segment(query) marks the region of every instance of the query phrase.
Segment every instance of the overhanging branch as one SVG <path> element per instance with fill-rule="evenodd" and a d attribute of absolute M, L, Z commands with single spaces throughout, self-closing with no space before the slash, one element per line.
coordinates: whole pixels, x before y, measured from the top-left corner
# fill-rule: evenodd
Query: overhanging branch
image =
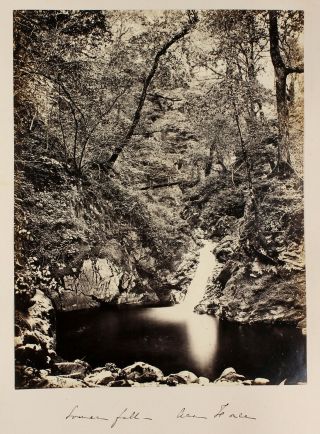
<path fill-rule="evenodd" d="M 152 66 L 144 82 L 142 90 L 139 99 L 138 105 L 135 112 L 129 129 L 121 143 L 115 148 L 106 165 L 110 168 L 114 165 L 122 151 L 129 143 L 137 125 L 138 125 L 141 115 L 142 108 L 143 108 L 147 93 L 149 87 L 156 73 L 159 63 L 161 57 L 166 54 L 170 47 L 175 43 L 181 39 L 190 32 L 197 22 L 198 18 L 197 14 L 193 11 L 188 11 L 188 23 L 181 31 L 176 34 L 164 44 L 156 54 L 154 58 Z"/>

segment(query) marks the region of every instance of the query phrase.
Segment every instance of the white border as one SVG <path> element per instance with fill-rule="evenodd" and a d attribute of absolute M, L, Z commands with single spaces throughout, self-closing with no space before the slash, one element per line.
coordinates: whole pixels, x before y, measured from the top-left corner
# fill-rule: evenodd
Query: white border
<path fill-rule="evenodd" d="M 289 434 L 318 434 L 320 425 L 318 420 L 320 381 L 320 362 L 319 351 L 320 333 L 319 320 L 320 298 L 320 281 L 318 256 L 319 248 L 319 164 L 320 150 L 318 126 L 319 78 L 320 65 L 319 58 L 319 2 L 315 0 L 300 1 L 296 0 L 242 1 L 218 0 L 214 1 L 162 0 L 157 2 L 120 0 L 106 1 L 53 1 L 21 0 L 2 7 L 0 20 L 1 44 L 1 122 L 0 197 L 2 206 L 0 218 L 1 237 L 0 262 L 0 286 L 1 290 L 0 319 L 1 346 L 0 353 L 0 428 L 2 433 L 45 434 L 101 433 L 114 432 L 126 434 L 135 433 L 192 433 Z M 13 186 L 13 152 L 12 55 L 12 9 L 185 9 L 189 8 L 206 9 L 212 8 L 219 9 L 237 8 L 248 9 L 305 9 L 305 95 L 306 99 L 305 170 L 305 190 L 308 338 L 308 385 L 302 386 L 238 387 L 167 388 L 97 389 L 14 390 L 13 335 Z M 65 419 L 66 414 L 77 403 L 85 414 L 114 415 L 126 407 L 143 411 L 146 415 L 154 417 L 154 422 L 123 423 L 112 430 L 100 422 L 71 421 Z M 185 407 L 199 413 L 211 414 L 227 401 L 235 407 L 257 417 L 255 422 L 225 420 L 218 422 L 204 422 L 200 420 L 179 421 L 174 417 L 180 408 Z"/>

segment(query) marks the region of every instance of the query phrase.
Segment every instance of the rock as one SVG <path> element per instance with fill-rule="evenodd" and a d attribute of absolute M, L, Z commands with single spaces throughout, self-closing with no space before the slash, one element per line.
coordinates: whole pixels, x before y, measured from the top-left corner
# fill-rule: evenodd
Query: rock
<path fill-rule="evenodd" d="M 94 295 L 102 301 L 109 302 L 113 300 L 118 294 L 119 280 L 121 276 L 112 261 L 111 261 L 106 258 L 97 258 L 96 260 L 88 259 L 84 260 L 80 273 L 76 276 L 69 275 L 65 276 L 65 282 L 66 288 L 74 292 L 77 286 L 81 287 L 81 292 Z M 103 287 L 103 293 L 101 292 Z"/>
<path fill-rule="evenodd" d="M 94 368 L 92 371 L 92 373 L 98 373 L 106 370 L 109 370 L 104 367 L 96 367 L 98 368 Z"/>
<path fill-rule="evenodd" d="M 88 375 L 84 378 L 84 381 L 88 386 L 93 387 L 98 385 L 103 386 L 107 385 L 115 380 L 115 376 L 116 375 L 111 372 L 106 370 L 103 370 L 99 372 L 95 372 Z"/>
<path fill-rule="evenodd" d="M 232 236 L 225 236 L 216 247 L 214 252 L 219 262 L 227 262 L 227 260 L 231 258 L 234 253 L 235 250 L 237 245 L 237 241 L 236 237 Z"/>
<path fill-rule="evenodd" d="M 35 388 L 39 388 L 43 387 L 43 381 L 41 373 L 38 369 L 23 365 L 16 365 L 15 376 L 15 386 L 17 389 L 26 388 L 30 389 Z"/>
<path fill-rule="evenodd" d="M 243 380 L 246 378 L 242 375 L 238 374 L 237 373 L 234 368 L 230 367 L 225 369 L 217 380 L 214 381 L 217 382 L 240 382 L 238 381 Z"/>
<path fill-rule="evenodd" d="M 36 375 L 37 371 L 33 368 L 31 367 L 27 367 L 24 369 L 24 373 L 25 375 L 30 377 Z M 42 369 L 40 372 L 41 374 Z"/>
<path fill-rule="evenodd" d="M 46 377 L 50 374 L 50 370 L 49 369 L 45 370 L 43 369 L 39 371 L 41 378 L 45 378 Z"/>
<path fill-rule="evenodd" d="M 47 366 L 50 360 L 49 360 L 46 349 L 42 347 L 38 344 L 27 344 L 16 348 L 15 353 L 16 359 L 21 363 L 25 365 L 37 368 L 43 368 Z"/>
<path fill-rule="evenodd" d="M 160 381 L 164 378 L 163 372 L 159 369 L 153 366 L 143 362 L 137 362 L 125 368 L 120 372 L 119 376 L 124 376 L 128 380 L 140 382 Z"/>
<path fill-rule="evenodd" d="M 103 257 L 85 259 L 78 273 L 71 272 L 66 267 L 64 274 L 65 289 L 57 300 L 61 310 L 68 311 L 95 307 L 103 303 L 132 304 L 146 304 L 159 302 L 159 299 L 153 290 L 151 285 L 147 284 L 148 290 L 145 288 L 137 293 L 133 289 L 138 287 L 139 275 L 135 265 L 132 262 L 133 257 L 141 269 L 146 269 L 148 273 L 148 280 L 155 270 L 154 263 L 155 259 L 148 253 L 148 248 L 143 248 L 139 243 L 139 236 L 135 234 L 138 238 L 135 247 L 129 256 L 123 254 L 122 250 L 117 242 L 108 242 L 108 249 L 102 249 L 100 253 Z"/>
<path fill-rule="evenodd" d="M 28 323 L 30 324 L 32 332 L 38 339 L 40 341 L 40 345 L 45 345 L 48 351 L 55 351 L 55 335 L 53 326 L 55 313 L 52 303 L 46 295 L 42 291 L 38 290 L 33 298 L 34 304 L 29 308 L 28 315 Z"/>
<path fill-rule="evenodd" d="M 178 377 L 177 379 L 174 374 L 170 374 L 170 375 L 164 378 L 164 384 L 165 384 L 172 387 L 177 386 L 179 383 Z M 183 384 L 185 384 L 184 382 Z"/>
<path fill-rule="evenodd" d="M 171 386 L 174 386 L 180 384 L 187 384 L 187 382 L 185 378 L 178 376 L 180 375 L 174 374 L 170 374 L 167 378 L 166 383 Z"/>
<path fill-rule="evenodd" d="M 105 369 L 113 373 L 114 373 L 118 374 L 121 370 L 121 369 L 117 367 L 114 363 L 106 363 L 105 365 Z"/>
<path fill-rule="evenodd" d="M 67 378 L 56 376 L 49 375 L 45 377 L 44 382 L 42 387 L 47 388 L 82 388 L 86 387 L 86 384 L 82 381 L 77 379 Z"/>
<path fill-rule="evenodd" d="M 37 336 L 36 336 L 31 332 L 26 332 L 23 338 L 23 343 L 26 344 L 36 344 L 36 345 L 40 344 L 40 342 Z"/>
<path fill-rule="evenodd" d="M 235 369 L 231 367 L 227 368 L 221 373 L 221 374 L 219 378 L 225 377 L 231 374 L 232 374 L 236 373 Z"/>
<path fill-rule="evenodd" d="M 281 277 L 281 273 L 277 273 L 276 267 L 269 264 L 259 263 L 262 274 L 253 273 L 255 277 L 252 277 L 252 266 L 245 266 L 235 261 L 231 273 L 231 277 L 227 274 L 227 280 L 221 273 L 223 291 L 213 291 L 206 297 L 206 307 L 205 312 L 212 313 L 210 307 L 212 304 L 220 307 L 214 309 L 215 316 L 230 321 L 245 323 L 268 323 L 283 322 L 297 324 L 301 319 L 305 317 L 305 299 L 302 292 L 304 287 L 304 277 L 303 273 L 291 272 L 285 280 Z M 296 301 L 294 303 L 291 301 L 293 297 Z M 217 296 L 218 300 L 214 300 Z"/>
<path fill-rule="evenodd" d="M 171 374 L 165 378 L 166 385 L 175 386 L 179 384 L 187 384 L 198 383 L 198 377 L 193 373 L 189 371 L 180 371 L 182 372 Z"/>
<path fill-rule="evenodd" d="M 253 384 L 256 385 L 265 385 L 269 383 L 270 381 L 270 380 L 263 378 L 256 378 L 253 380 Z"/>
<path fill-rule="evenodd" d="M 76 363 L 84 367 L 84 369 L 85 367 L 87 371 L 90 371 L 91 369 L 91 367 L 89 363 L 85 361 L 80 359 L 76 359 L 75 361 L 74 359 L 74 363 Z"/>
<path fill-rule="evenodd" d="M 131 380 L 127 380 L 123 379 L 121 380 L 119 380 L 111 381 L 109 384 L 110 387 L 131 387 L 136 383 Z"/>
<path fill-rule="evenodd" d="M 176 374 L 172 374 L 184 380 L 184 384 L 198 383 L 198 377 L 193 373 L 189 371 L 182 371 Z"/>
<path fill-rule="evenodd" d="M 182 291 L 176 290 L 171 290 L 170 296 L 170 300 L 172 303 L 173 304 L 179 304 L 184 301 L 185 295 Z"/>
<path fill-rule="evenodd" d="M 18 367 L 25 366 L 26 368 L 45 369 L 51 366 L 53 357 L 55 356 L 55 339 L 53 325 L 54 311 L 51 301 L 46 297 L 42 291 L 37 289 L 32 300 L 33 302 L 26 313 L 16 312 L 16 319 L 19 330 L 19 337 L 15 339 L 15 344 L 16 372 L 15 383 L 17 388 L 29 388 L 42 387 L 43 380 L 39 377 L 39 373 L 34 371 L 32 375 L 27 374 L 23 369 Z"/>
<path fill-rule="evenodd" d="M 210 382 L 208 378 L 204 377 L 200 377 L 197 379 L 197 383 L 202 386 L 205 386 L 209 384 Z"/>
<path fill-rule="evenodd" d="M 234 229 L 235 224 L 237 220 L 235 216 L 225 215 L 220 218 L 216 223 L 213 230 L 214 231 L 214 235 L 219 237 L 221 238 L 231 234 Z"/>
<path fill-rule="evenodd" d="M 82 362 L 80 361 L 76 361 L 74 362 L 65 362 L 55 363 L 52 368 L 52 373 L 56 375 L 65 375 L 70 377 L 71 378 L 76 378 L 83 379 L 86 375 L 88 371 L 88 367 L 79 362 Z"/>

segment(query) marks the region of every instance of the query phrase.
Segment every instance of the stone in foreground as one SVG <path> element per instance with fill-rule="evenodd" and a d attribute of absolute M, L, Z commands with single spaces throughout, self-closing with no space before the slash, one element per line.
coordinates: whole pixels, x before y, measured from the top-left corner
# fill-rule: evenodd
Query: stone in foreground
<path fill-rule="evenodd" d="M 120 372 L 119 377 L 123 377 L 127 379 L 132 381 L 141 383 L 155 381 L 161 381 L 164 376 L 163 372 L 158 368 L 143 362 L 135 362 L 135 363 L 125 368 Z"/>

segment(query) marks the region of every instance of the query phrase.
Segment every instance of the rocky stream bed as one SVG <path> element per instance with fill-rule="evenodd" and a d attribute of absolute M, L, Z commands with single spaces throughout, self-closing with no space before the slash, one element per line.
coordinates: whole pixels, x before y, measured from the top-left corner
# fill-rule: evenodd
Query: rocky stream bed
<path fill-rule="evenodd" d="M 51 369 L 45 369 L 39 370 L 29 367 L 20 367 L 20 372 L 21 378 L 29 388 L 73 388 L 96 387 L 106 387 L 165 386 L 170 387 L 184 385 L 201 386 L 216 385 L 267 385 L 270 381 L 265 378 L 248 379 L 243 375 L 237 373 L 234 368 L 230 367 L 225 369 L 217 379 L 210 379 L 200 376 L 200 377 L 189 371 L 183 371 L 165 376 L 162 371 L 158 368 L 143 362 L 136 362 L 131 365 L 121 369 L 112 363 L 108 363 L 103 367 L 92 369 L 89 364 L 81 360 L 76 360 L 73 362 L 56 362 Z M 284 380 L 281 384 L 286 384 Z"/>

